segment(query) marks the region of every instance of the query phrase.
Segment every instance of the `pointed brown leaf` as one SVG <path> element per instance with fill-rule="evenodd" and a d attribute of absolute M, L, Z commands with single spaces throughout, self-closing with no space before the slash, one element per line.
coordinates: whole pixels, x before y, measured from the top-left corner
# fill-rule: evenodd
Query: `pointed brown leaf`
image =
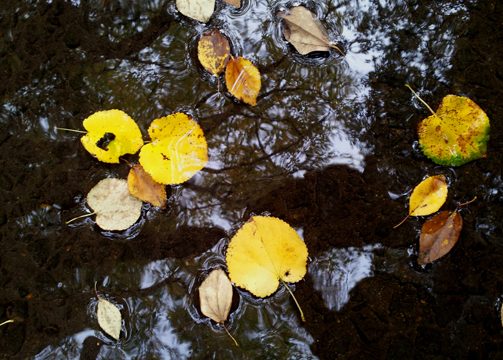
<path fill-rule="evenodd" d="M 129 192 L 135 197 L 143 201 L 148 202 L 157 207 L 165 207 L 167 199 L 167 193 L 166 195 L 165 185 L 157 183 L 143 168 L 140 164 L 132 166 L 128 176 L 128 184 Z"/>
<path fill-rule="evenodd" d="M 435 261 L 450 252 L 458 240 L 462 229 L 463 223 L 461 215 L 456 211 L 442 211 L 426 222 L 424 224 L 421 231 L 420 240 L 420 245 L 418 263 L 422 265 Z"/>

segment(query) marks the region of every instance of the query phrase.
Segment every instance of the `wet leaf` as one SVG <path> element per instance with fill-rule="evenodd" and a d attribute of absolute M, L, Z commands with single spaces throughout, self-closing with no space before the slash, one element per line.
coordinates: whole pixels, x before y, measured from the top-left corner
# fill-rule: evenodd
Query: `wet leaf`
<path fill-rule="evenodd" d="M 489 119 L 483 110 L 474 102 L 466 97 L 451 95 L 447 95 L 443 99 L 441 104 L 435 114 L 421 121 L 418 127 L 419 144 L 424 154 L 434 162 L 441 165 L 454 166 L 462 165 L 470 161 L 481 158 L 486 156 L 490 128 Z"/>
<path fill-rule="evenodd" d="M 224 2 L 237 8 L 240 8 L 241 6 L 241 0 L 224 0 Z"/>
<path fill-rule="evenodd" d="M 89 132 L 80 139 L 85 149 L 99 160 L 108 163 L 119 163 L 119 157 L 125 154 L 133 154 L 137 152 L 143 144 L 142 134 L 139 128 L 132 118 L 131 118 L 124 112 L 120 110 L 108 110 L 94 113 L 83 121 L 83 126 Z"/>
<path fill-rule="evenodd" d="M 213 29 L 212 31 L 202 36 L 198 43 L 198 58 L 202 66 L 209 72 L 216 76 L 218 76 L 224 69 L 230 56 L 230 47 L 228 39 L 217 29 Z"/>
<path fill-rule="evenodd" d="M 224 323 L 229 315 L 232 301 L 233 290 L 232 289 L 232 285 L 224 271 L 221 269 L 217 269 L 212 271 L 199 287 L 199 292 L 201 312 L 206 316 L 218 323 Z"/>
<path fill-rule="evenodd" d="M 139 161 L 146 172 L 150 174 L 155 181 L 162 184 L 178 184 L 188 180 L 206 165 L 208 159 L 207 148 L 207 144 L 202 130 L 195 120 L 183 113 L 176 113 L 154 120 L 151 124 L 148 131 L 152 142 L 142 147 L 139 157 Z"/>
<path fill-rule="evenodd" d="M 445 176 L 441 175 L 435 175 L 427 178 L 415 187 L 411 195 L 409 202 L 409 216 L 424 216 L 429 215 L 439 210 L 446 200 L 448 192 L 448 190 Z"/>
<path fill-rule="evenodd" d="M 326 29 L 324 27 L 311 11 L 302 6 L 296 6 L 284 12 L 280 12 L 278 16 L 284 19 L 283 33 L 287 41 L 291 43 L 301 55 L 304 55 L 316 51 L 329 51 L 332 46 L 340 51 L 337 47 L 330 42 L 328 36 Z"/>
<path fill-rule="evenodd" d="M 242 226 L 230 241 L 226 256 L 226 260 L 230 278 L 236 285 L 249 291 L 256 296 L 261 297 L 269 296 L 277 290 L 280 280 L 284 282 L 298 282 L 305 276 L 308 251 L 303 240 L 291 226 L 278 218 L 262 216 L 255 216 Z"/>
<path fill-rule="evenodd" d="M 98 296 L 97 317 L 99 325 L 106 333 L 115 339 L 119 340 L 121 328 L 121 315 L 120 311 L 117 306 L 106 300 Z"/>
<path fill-rule="evenodd" d="M 226 85 L 229 92 L 238 99 L 250 105 L 255 106 L 257 97 L 260 91 L 261 85 L 261 76 L 259 70 L 248 60 L 242 57 L 231 58 L 227 65 L 225 75 Z"/>
<path fill-rule="evenodd" d="M 141 165 L 137 164 L 132 167 L 128 176 L 128 185 L 129 191 L 133 196 L 154 206 L 163 208 L 166 204 L 167 200 L 165 185 L 155 182 L 149 174 L 145 171 Z"/>
<path fill-rule="evenodd" d="M 186 16 L 204 23 L 208 22 L 212 15 L 214 11 L 215 5 L 215 0 L 176 0 L 176 6 L 179 12 Z"/>
<path fill-rule="evenodd" d="M 122 179 L 107 178 L 102 180 L 90 190 L 87 196 L 87 203 L 93 209 L 96 214 L 96 223 L 101 229 L 115 231 L 124 230 L 133 225 L 139 218 L 141 214 L 142 202 L 134 197 L 129 192 L 128 185 L 126 180 Z"/>
<path fill-rule="evenodd" d="M 420 245 L 418 261 L 419 264 L 425 264 L 430 263 L 442 257 L 451 251 L 458 240 L 462 229 L 463 223 L 461 215 L 456 211 L 442 211 L 424 224 L 421 231 L 420 240 Z"/>

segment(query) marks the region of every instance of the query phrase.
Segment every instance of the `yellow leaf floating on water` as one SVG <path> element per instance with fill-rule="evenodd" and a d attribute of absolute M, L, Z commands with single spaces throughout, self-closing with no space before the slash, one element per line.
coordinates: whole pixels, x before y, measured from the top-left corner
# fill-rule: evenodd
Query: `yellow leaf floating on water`
<path fill-rule="evenodd" d="M 238 99 L 250 105 L 255 106 L 258 94 L 259 94 L 261 86 L 261 76 L 259 70 L 248 60 L 242 57 L 231 58 L 226 67 L 225 75 L 226 85 L 229 92 Z"/>
<path fill-rule="evenodd" d="M 230 56 L 230 47 L 229 42 L 225 36 L 217 29 L 213 29 L 212 31 L 202 36 L 198 43 L 198 58 L 202 66 L 209 72 L 216 76 L 218 76 L 224 69 Z"/>
<path fill-rule="evenodd" d="M 439 210 L 445 202 L 448 194 L 448 189 L 445 176 L 441 175 L 435 175 L 427 178 L 415 187 L 411 195 L 409 202 L 409 216 L 424 216 L 429 215 Z"/>
<path fill-rule="evenodd" d="M 121 315 L 120 311 L 117 306 L 99 296 L 98 299 L 97 312 L 97 316 L 98 322 L 101 328 L 109 335 L 115 339 L 119 340 L 121 328 Z"/>
<path fill-rule="evenodd" d="M 298 282 L 303 278 L 306 272 L 306 266 L 308 253 L 307 248 L 303 240 L 291 226 L 278 218 L 262 216 L 255 216 L 242 226 L 230 241 L 226 256 L 226 260 L 230 278 L 236 285 L 249 291 L 256 296 L 261 297 L 269 296 L 277 290 L 280 280 L 284 282 Z"/>
<path fill-rule="evenodd" d="M 178 11 L 184 15 L 191 18 L 205 23 L 209 21 L 214 11 L 215 5 L 215 0 L 176 0 L 176 6 Z"/>
<path fill-rule="evenodd" d="M 129 192 L 135 197 L 141 200 L 149 203 L 157 207 L 165 207 L 167 200 L 165 185 L 155 182 L 149 174 L 145 171 L 141 165 L 135 164 L 131 169 L 128 175 L 128 184 Z"/>
<path fill-rule="evenodd" d="M 152 177 L 157 182 L 163 184 L 178 184 L 188 180 L 205 166 L 208 160 L 207 145 L 203 132 L 198 123 L 184 113 L 176 113 L 171 115 L 154 120 L 151 124 L 148 131 L 151 138 L 152 142 L 142 147 L 139 157 L 139 161 L 142 166 Z"/>
<path fill-rule="evenodd" d="M 481 158 L 486 156 L 490 125 L 489 119 L 483 110 L 474 102 L 466 97 L 451 95 L 447 95 L 443 99 L 441 104 L 435 114 L 421 121 L 418 127 L 419 144 L 424 154 L 434 162 L 441 165 L 454 166 L 459 166 L 473 160 Z"/>
<path fill-rule="evenodd" d="M 108 110 L 94 113 L 83 121 L 83 126 L 89 132 L 80 139 L 85 149 L 99 160 L 108 163 L 119 163 L 119 157 L 125 154 L 133 154 L 137 152 L 143 144 L 142 134 L 134 120 L 121 110 Z"/>

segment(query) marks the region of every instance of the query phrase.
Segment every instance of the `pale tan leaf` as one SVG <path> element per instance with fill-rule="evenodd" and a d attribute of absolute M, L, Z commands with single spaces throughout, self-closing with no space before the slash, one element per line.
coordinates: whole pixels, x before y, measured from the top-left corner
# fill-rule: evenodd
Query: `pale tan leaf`
<path fill-rule="evenodd" d="M 241 0 L 224 0 L 224 2 L 237 8 L 240 8 L 241 6 Z"/>
<path fill-rule="evenodd" d="M 205 23 L 209 21 L 214 11 L 215 5 L 215 0 L 176 0 L 176 6 L 179 12 L 186 16 L 191 18 Z"/>
<path fill-rule="evenodd" d="M 217 269 L 212 271 L 199 287 L 199 291 L 201 311 L 203 314 L 218 323 L 224 323 L 229 314 L 231 306 L 233 292 L 231 283 L 224 271 L 220 269 Z"/>
<path fill-rule="evenodd" d="M 115 339 L 119 340 L 121 328 L 121 321 L 122 323 L 121 315 L 119 309 L 115 305 L 108 301 L 98 296 L 97 317 L 99 325 L 106 333 Z"/>

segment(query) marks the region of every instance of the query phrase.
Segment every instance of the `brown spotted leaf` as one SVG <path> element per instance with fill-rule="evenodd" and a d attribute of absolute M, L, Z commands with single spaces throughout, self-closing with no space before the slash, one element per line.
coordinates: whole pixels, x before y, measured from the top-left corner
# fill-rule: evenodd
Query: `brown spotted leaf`
<path fill-rule="evenodd" d="M 450 252 L 458 240 L 462 229 L 463 223 L 461 215 L 456 211 L 442 211 L 426 222 L 424 224 L 421 231 L 420 240 L 420 244 L 418 263 L 422 265 L 435 261 Z"/>
<path fill-rule="evenodd" d="M 156 182 L 143 168 L 140 164 L 132 166 L 128 176 L 128 187 L 130 194 L 141 200 L 149 203 L 157 207 L 165 207 L 167 200 L 165 185 Z"/>
<path fill-rule="evenodd" d="M 217 29 L 213 29 L 213 30 L 203 35 L 198 42 L 198 59 L 203 67 L 209 72 L 216 76 L 218 76 L 224 69 L 230 56 L 230 47 L 228 39 Z"/>

